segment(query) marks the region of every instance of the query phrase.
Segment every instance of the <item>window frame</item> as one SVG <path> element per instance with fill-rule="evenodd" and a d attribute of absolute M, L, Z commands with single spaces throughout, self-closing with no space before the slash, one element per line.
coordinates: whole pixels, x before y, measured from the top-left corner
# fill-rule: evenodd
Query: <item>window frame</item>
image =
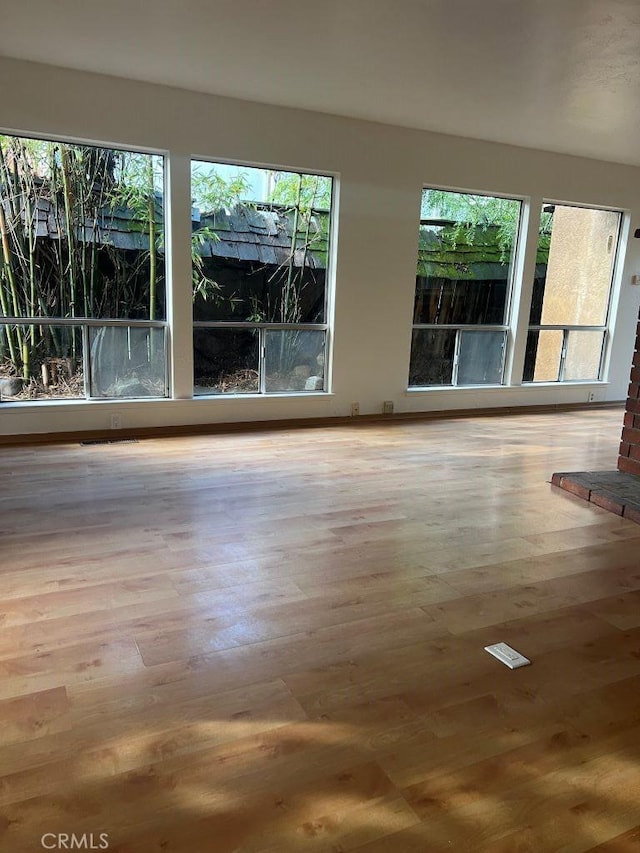
<path fill-rule="evenodd" d="M 520 206 L 517 227 L 514 233 L 512 254 L 507 282 L 505 304 L 502 323 L 482 324 L 456 324 L 420 323 L 412 322 L 411 332 L 418 330 L 456 330 L 456 335 L 450 384 L 432 385 L 407 385 L 407 392 L 415 392 L 435 390 L 453 390 L 475 388 L 496 388 L 505 387 L 505 380 L 511 337 L 511 318 L 514 302 L 514 292 L 516 285 L 516 276 L 521 246 L 524 207 L 528 200 L 523 196 L 440 186 L 425 183 L 421 188 L 420 203 L 422 210 L 422 200 L 425 190 L 434 190 L 462 195 L 480 196 L 518 202 Z M 459 358 L 462 334 L 465 331 L 503 332 L 502 357 L 499 383 L 457 384 Z M 420 216 L 418 228 L 434 221 Z M 409 380 L 411 373 L 411 351 L 410 353 Z M 414 301 L 416 291 L 414 287 Z"/>
<path fill-rule="evenodd" d="M 527 337 L 530 332 L 563 331 L 563 337 L 556 379 L 535 380 L 522 378 L 523 387 L 536 387 L 548 384 L 556 385 L 583 384 L 606 381 L 604 374 L 607 357 L 612 341 L 611 320 L 620 259 L 625 211 L 618 208 L 547 199 L 543 197 L 540 211 L 544 213 L 544 207 L 549 205 L 618 214 L 618 221 L 615 240 L 612 247 L 613 257 L 607 294 L 605 315 L 603 324 L 530 324 L 531 304 L 533 300 L 533 290 L 529 306 L 529 317 L 526 327 Z M 579 331 L 603 333 L 596 377 L 587 379 L 564 379 L 570 333 Z M 537 252 L 540 233 L 539 230 L 536 242 L 536 252 Z"/>
<path fill-rule="evenodd" d="M 451 383 L 436 385 L 410 385 L 408 390 L 442 389 L 467 388 L 502 387 L 504 383 L 509 326 L 493 324 L 482 325 L 466 324 L 412 324 L 412 332 L 422 330 L 431 331 L 442 330 L 456 331 L 452 366 Z M 462 336 L 465 331 L 473 331 L 482 333 L 503 332 L 501 371 L 500 369 L 501 383 L 477 383 L 457 384 L 460 351 L 462 340 Z"/>
<path fill-rule="evenodd" d="M 172 398 L 171 355 L 168 312 L 168 306 L 172 284 L 171 274 L 170 243 L 169 165 L 170 153 L 168 149 L 135 146 L 124 143 L 90 140 L 63 134 L 26 132 L 0 127 L 0 135 L 38 142 L 57 143 L 81 147 L 103 149 L 162 158 L 162 198 L 163 206 L 162 229 L 162 244 L 164 248 L 164 320 L 89 317 L 78 315 L 74 317 L 38 316 L 26 316 L 18 317 L 0 314 L 0 326 L 28 326 L 72 327 L 81 329 L 84 397 L 42 397 L 30 399 L 3 398 L 2 405 L 12 404 L 18 407 L 73 403 L 88 404 L 94 403 L 149 402 Z M 160 395 L 149 395 L 135 397 L 91 395 L 91 357 L 88 332 L 91 327 L 145 328 L 162 330 L 164 357 L 164 393 Z"/>
<path fill-rule="evenodd" d="M 194 329 L 214 329 L 255 330 L 258 334 L 258 390 L 244 393 L 222 393 L 194 394 L 194 398 L 201 399 L 210 399 L 257 396 L 279 396 L 321 394 L 329 393 L 328 385 L 327 354 L 329 335 L 329 323 L 292 324 L 288 323 L 266 322 L 262 323 L 246 321 L 193 321 L 192 325 Z M 323 388 L 311 390 L 290 390 L 270 391 L 266 389 L 266 332 L 271 331 L 311 331 L 324 332 L 324 339 L 322 349 L 325 354 L 325 360 L 323 368 Z"/>
<path fill-rule="evenodd" d="M 159 400 L 169 398 L 170 386 L 170 360 L 168 328 L 168 322 L 159 320 L 142 320 L 87 318 L 57 318 L 0 316 L 0 327 L 7 325 L 14 326 L 41 326 L 78 328 L 81 332 L 84 397 L 39 398 L 24 400 L 11 400 L 18 405 L 72 401 L 77 402 L 91 402 L 102 401 L 106 402 Z M 164 358 L 164 393 L 160 395 L 147 395 L 138 397 L 112 396 L 91 394 L 92 368 L 89 328 L 132 328 L 157 329 L 162 331 Z"/>
<path fill-rule="evenodd" d="M 242 168 L 279 172 L 304 176 L 315 176 L 331 179 L 331 198 L 328 212 L 329 218 L 327 256 L 327 267 L 325 271 L 324 302 L 324 323 L 293 323 L 216 320 L 197 320 L 192 316 L 191 344 L 193 348 L 193 331 L 197 329 L 212 329 L 255 330 L 258 334 L 258 390 L 241 393 L 207 393 L 197 394 L 192 390 L 193 399 L 202 400 L 233 399 L 252 397 L 267 398 L 281 396 L 296 396 L 327 395 L 331 393 L 332 360 L 331 355 L 331 334 L 335 296 L 335 257 L 338 223 L 337 208 L 339 175 L 333 172 L 310 169 L 208 156 L 191 155 L 190 160 L 190 183 L 192 179 L 194 163 L 217 164 Z M 312 390 L 282 390 L 270 391 L 266 389 L 266 332 L 279 330 L 302 331 L 316 331 L 324 333 L 322 350 L 324 354 L 323 375 L 323 388 Z M 196 376 L 194 370 L 193 383 L 194 390 Z"/>
<path fill-rule="evenodd" d="M 538 385 L 548 383 L 590 383 L 602 381 L 602 375 L 607 348 L 610 336 L 608 325 L 570 325 L 547 324 L 543 325 L 529 325 L 526 332 L 563 331 L 563 336 L 558 367 L 558 378 L 554 380 L 547 379 L 543 380 L 523 380 L 523 385 Z M 564 379 L 569 343 L 569 337 L 572 332 L 602 332 L 602 339 L 598 364 L 597 377 L 588 379 Z M 610 311 L 610 302 L 607 310 Z"/>

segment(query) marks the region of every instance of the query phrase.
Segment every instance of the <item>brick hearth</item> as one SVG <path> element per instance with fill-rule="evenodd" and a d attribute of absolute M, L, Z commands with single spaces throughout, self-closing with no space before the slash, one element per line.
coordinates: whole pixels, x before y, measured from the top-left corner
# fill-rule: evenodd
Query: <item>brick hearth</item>
<path fill-rule="evenodd" d="M 618 471 L 558 473 L 553 474 L 552 483 L 557 486 L 616 514 L 640 524 L 640 319 L 638 324 L 622 433 L 617 466 Z"/>

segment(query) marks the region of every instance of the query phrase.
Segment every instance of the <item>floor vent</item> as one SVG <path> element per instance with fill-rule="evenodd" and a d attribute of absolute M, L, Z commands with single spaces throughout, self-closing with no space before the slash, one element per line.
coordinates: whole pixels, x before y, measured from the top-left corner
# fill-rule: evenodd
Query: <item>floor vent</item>
<path fill-rule="evenodd" d="M 123 438 L 121 439 L 104 439 L 88 440 L 81 442 L 81 446 L 101 445 L 122 444 L 129 444 L 138 443 L 138 440 L 133 438 Z"/>

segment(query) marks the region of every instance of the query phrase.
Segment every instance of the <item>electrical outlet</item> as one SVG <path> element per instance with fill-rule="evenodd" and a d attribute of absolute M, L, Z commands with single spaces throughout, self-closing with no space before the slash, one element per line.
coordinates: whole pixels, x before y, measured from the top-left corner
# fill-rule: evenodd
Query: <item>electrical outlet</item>
<path fill-rule="evenodd" d="M 394 411 L 394 405 L 393 401 L 384 401 L 383 404 L 383 414 L 392 414 Z"/>
<path fill-rule="evenodd" d="M 360 406 L 359 402 L 353 402 L 351 405 L 351 416 L 356 417 L 354 416 L 359 416 L 360 412 Z"/>
<path fill-rule="evenodd" d="M 589 392 L 588 395 L 588 402 L 594 402 L 595 400 L 595 392 Z"/>
<path fill-rule="evenodd" d="M 122 429 L 122 415 L 119 413 L 115 413 L 110 416 L 110 429 Z"/>

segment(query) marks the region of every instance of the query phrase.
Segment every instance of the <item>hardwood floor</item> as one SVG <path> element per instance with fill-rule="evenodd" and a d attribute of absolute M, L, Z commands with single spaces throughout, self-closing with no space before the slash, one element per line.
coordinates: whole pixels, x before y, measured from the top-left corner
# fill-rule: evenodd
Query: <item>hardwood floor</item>
<path fill-rule="evenodd" d="M 552 472 L 615 467 L 622 411 L 591 411 L 142 441 L 136 444 L 0 448 L 0 560 L 0 849 L 9 853 L 69 848 L 78 841 L 127 853 L 298 853 L 439 853 L 443 851 L 610 853 L 640 849 L 640 527 L 548 485 Z M 483 652 L 483 645 L 506 640 L 533 660 L 532 666 L 512 672 Z"/>

